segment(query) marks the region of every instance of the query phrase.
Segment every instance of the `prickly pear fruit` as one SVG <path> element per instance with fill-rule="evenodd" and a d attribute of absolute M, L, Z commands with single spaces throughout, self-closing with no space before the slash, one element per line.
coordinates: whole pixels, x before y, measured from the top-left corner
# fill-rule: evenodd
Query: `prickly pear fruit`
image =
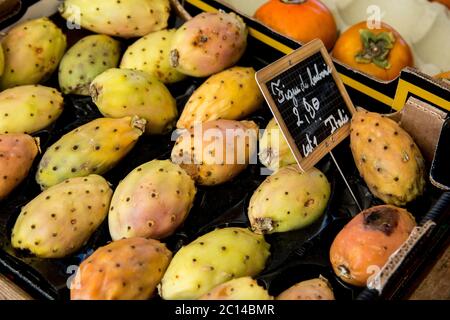
<path fill-rule="evenodd" d="M 155 160 L 144 164 L 135 169 L 122 180 L 114 193 L 109 214 L 109 230 L 113 240 L 138 236 L 148 238 L 158 239 L 166 237 L 172 234 L 180 224 L 184 221 L 192 206 L 196 192 L 194 182 L 188 174 L 179 166 L 167 160 L 163 161 Z"/>
<path fill-rule="evenodd" d="M 172 42 L 170 54 L 171 65 L 181 72 L 188 75 L 196 77 L 205 77 L 221 71 L 235 64 L 242 56 L 246 48 L 248 31 L 246 25 L 240 17 L 233 13 L 216 12 L 214 13 L 201 13 L 185 23 L 177 31 Z"/>
<path fill-rule="evenodd" d="M 263 270 L 267 259 L 270 254 L 269 250 L 270 246 L 261 235 L 254 234 L 248 229 L 234 227 L 215 230 L 200 237 L 177 252 L 169 266 L 161 282 L 159 293 L 165 300 L 186 299 L 197 299 L 218 285 L 232 279 L 247 276 L 255 276 Z"/>
<path fill-rule="evenodd" d="M 187 103 L 177 123 L 177 128 L 190 128 L 197 123 L 222 119 L 235 120 L 239 120 L 244 118 L 258 109 L 263 102 L 263 98 L 255 80 L 255 72 L 253 68 L 234 67 L 210 77 L 207 81 L 196 90 Z"/>
<path fill-rule="evenodd" d="M 241 277 L 243 278 L 234 279 L 219 285 L 212 290 L 206 294 L 199 298 L 199 300 L 271 300 L 273 299 L 263 287 L 259 286 L 256 280 L 255 280 L 250 277 Z"/>
<path fill-rule="evenodd" d="M 306 227 L 318 219 L 325 211 L 330 195 L 330 185 L 326 177 L 322 172 L 315 168 L 302 172 L 297 165 L 290 165 L 280 169 L 266 179 L 253 194 L 250 201 L 248 211 L 248 216 L 253 230 L 257 233 L 267 233 L 284 232 Z"/>
<path fill-rule="evenodd" d="M 68 178 L 86 176 L 93 173 L 98 174 L 103 174 L 112 168 L 132 149 L 144 130 L 145 120 L 137 117 L 127 117 L 119 119 L 103 118 L 94 120 L 66 134 L 46 150 L 40 162 L 36 176 L 37 183 L 44 189 L 54 185 Z"/>
<path fill-rule="evenodd" d="M 38 85 L 26 85 L 5 90 L 0 93 L 0 134 L 7 133 L 26 133 L 31 134 L 47 127 L 55 121 L 61 114 L 63 110 L 63 96 L 55 89 Z"/>
<path fill-rule="evenodd" d="M 217 120 L 196 125 L 193 129 L 185 129 L 181 130 L 181 134 L 178 138 L 172 151 L 171 158 L 173 162 L 178 164 L 189 173 L 199 185 L 216 185 L 227 182 L 235 177 L 246 168 L 256 153 L 258 129 L 257 125 L 252 121 Z"/>
<path fill-rule="evenodd" d="M 321 276 L 319 278 L 303 281 L 298 283 L 284 291 L 275 299 L 279 300 L 335 300 L 333 290 L 327 279 Z"/>
<path fill-rule="evenodd" d="M 93 0 L 65 0 L 59 8 L 61 15 L 70 23 L 74 25 L 80 25 L 84 28 L 97 33 L 126 38 L 138 37 L 143 36 L 151 32 L 160 30 L 166 28 L 170 12 L 170 5 L 169 0 L 137 0 L 115 1 Z"/>
<path fill-rule="evenodd" d="M 108 36 L 104 35 L 91 35 L 81 39 L 70 48 L 62 58 L 59 68 L 59 84 L 61 89 L 64 94 L 69 94 L 90 95 L 89 90 L 89 85 L 96 76 L 109 69 L 117 67 L 120 57 L 120 43 Z"/>
<path fill-rule="evenodd" d="M 151 298 L 155 291 L 157 285 L 160 281 L 172 257 L 172 253 L 168 250 L 164 244 L 156 240 L 140 238 L 131 238 L 115 241 L 98 249 L 88 258 L 82 262 L 71 284 L 71 300 L 143 300 Z"/>
<path fill-rule="evenodd" d="M 106 217 L 112 193 L 108 183 L 105 179 L 97 175 L 69 179 L 44 191 L 22 208 L 12 231 L 12 244 L 14 248 L 27 250 L 39 257 L 46 258 L 61 258 L 73 253 L 81 248 Z"/>
<path fill-rule="evenodd" d="M 39 144 L 37 138 L 36 140 L 30 136 L 25 134 L 5 134 L 0 136 L 0 200 L 5 198 L 15 187 L 23 181 L 28 174 L 33 162 L 39 151 Z"/>
<path fill-rule="evenodd" d="M 408 238 L 416 224 L 413 216 L 406 210 L 390 205 L 383 205 L 368 209 L 360 213 L 356 216 L 341 230 L 332 243 L 330 251 L 330 260 L 335 272 L 343 281 L 356 286 L 366 286 L 370 276 L 384 266 L 390 257 Z"/>
<path fill-rule="evenodd" d="M 295 158 L 290 149 L 277 123 L 273 117 L 268 124 L 266 128 L 262 137 L 259 142 L 259 158 L 262 164 L 268 168 L 274 171 L 280 168 L 291 164 L 295 164 L 296 162 Z"/>
<path fill-rule="evenodd" d="M 4 69 L 4 55 L 3 50 L 1 46 L 1 43 L 0 45 L 0 77 L 2 76 Z"/>
<path fill-rule="evenodd" d="M 119 68 L 127 69 L 138 70 L 144 71 L 164 83 L 174 83 L 183 80 L 186 76 L 178 71 L 170 65 L 169 53 L 172 40 L 176 30 L 172 29 L 170 30 L 163 30 L 151 33 L 141 38 L 131 45 L 128 48 L 124 54 Z"/>
<path fill-rule="evenodd" d="M 66 49 L 66 37 L 58 27 L 47 18 L 41 18 L 22 23 L 12 28 L 1 42 L 5 56 L 5 68 L 4 73 L 0 81 L 0 87 L 4 89 L 21 85 L 36 84 L 49 78 L 51 74 L 55 71 Z"/>
<path fill-rule="evenodd" d="M 409 134 L 394 121 L 376 113 L 360 110 L 354 114 L 351 124 L 351 148 L 356 165 L 361 175 L 372 193 L 386 203 L 401 206 L 413 200 L 424 192 L 425 184 L 425 161 L 419 149 Z"/>
<path fill-rule="evenodd" d="M 178 113 L 175 100 L 165 85 L 155 78 L 141 71 L 122 69 L 109 69 L 95 78 L 90 87 L 91 96 L 102 114 L 106 117 L 118 118 L 126 116 L 132 116 L 136 115 L 147 120 L 146 134 L 163 134 L 171 131 L 175 124 Z"/>

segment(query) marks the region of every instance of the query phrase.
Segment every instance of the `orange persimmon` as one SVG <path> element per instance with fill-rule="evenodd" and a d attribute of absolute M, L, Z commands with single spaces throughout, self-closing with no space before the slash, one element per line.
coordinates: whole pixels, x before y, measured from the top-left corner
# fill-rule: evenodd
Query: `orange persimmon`
<path fill-rule="evenodd" d="M 433 2 L 438 2 L 444 5 L 449 9 L 450 9 L 450 0 L 429 0 Z"/>
<path fill-rule="evenodd" d="M 276 31 L 303 43 L 306 43 L 317 38 L 321 39 L 324 43 L 328 50 L 331 50 L 337 38 L 337 25 L 331 12 L 323 3 L 318 0 L 270 0 L 259 8 L 255 14 L 255 18 Z"/>
<path fill-rule="evenodd" d="M 410 213 L 404 209 L 389 205 L 381 205 L 365 210 L 354 217 L 337 235 L 332 244 L 330 251 L 330 260 L 335 273 L 344 281 L 350 284 L 361 287 L 366 286 L 370 276 L 375 272 L 379 271 L 386 263 L 391 255 L 405 242 L 416 225 L 414 217 Z"/>
<path fill-rule="evenodd" d="M 445 72 L 435 75 L 435 78 L 438 79 L 449 80 L 450 82 L 450 71 L 446 71 L 448 72 Z"/>
<path fill-rule="evenodd" d="M 342 34 L 338 39 L 333 50 L 332 55 L 338 60 L 346 64 L 355 69 L 373 76 L 381 80 L 393 80 L 399 75 L 402 69 L 409 66 L 413 66 L 414 62 L 412 51 L 409 46 L 399 33 L 387 24 L 383 23 L 376 29 L 369 29 L 365 21 L 357 24 L 351 27 Z"/>

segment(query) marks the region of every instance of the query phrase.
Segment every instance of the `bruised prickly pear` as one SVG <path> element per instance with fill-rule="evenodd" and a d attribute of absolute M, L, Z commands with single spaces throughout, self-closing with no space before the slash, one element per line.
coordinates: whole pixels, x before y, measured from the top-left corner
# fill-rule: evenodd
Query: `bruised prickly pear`
<path fill-rule="evenodd" d="M 119 119 L 103 118 L 94 120 L 66 134 L 51 146 L 47 149 L 40 162 L 36 176 L 36 180 L 43 190 L 68 178 L 75 177 L 82 177 L 93 173 L 98 174 L 103 174 L 115 166 L 134 146 L 138 139 L 143 133 L 145 125 L 145 120 L 134 117 L 127 117 Z"/>
<path fill-rule="evenodd" d="M 351 148 L 356 165 L 361 175 L 372 193 L 387 204 L 404 205 L 422 194 L 425 187 L 425 161 L 419 149 L 409 134 L 394 121 L 380 114 L 359 110 L 353 117 L 351 124 Z"/>
<path fill-rule="evenodd" d="M 275 171 L 280 168 L 291 164 L 295 164 L 296 162 L 295 158 L 290 149 L 274 117 L 268 124 L 266 128 L 262 137 L 259 142 L 259 158 L 262 164 L 268 168 Z"/>
<path fill-rule="evenodd" d="M 147 120 L 146 134 L 163 134 L 171 131 L 175 124 L 178 113 L 175 100 L 165 85 L 155 78 L 142 71 L 123 69 L 109 69 L 95 78 L 90 87 L 91 96 L 102 114 L 107 117 L 117 118 L 136 115 Z"/>
<path fill-rule="evenodd" d="M 241 58 L 246 48 L 248 31 L 246 26 L 242 19 L 234 13 L 216 12 L 212 13 L 201 13 L 181 26 L 177 31 L 172 42 L 170 55 L 171 61 L 171 65 L 181 72 L 188 75 L 196 77 L 205 77 L 221 71 L 233 65 Z"/>
<path fill-rule="evenodd" d="M 212 290 L 206 294 L 199 298 L 199 300 L 271 300 L 273 299 L 263 287 L 259 286 L 256 280 L 255 280 L 250 277 L 241 277 L 243 278 L 234 279 L 219 285 Z"/>
<path fill-rule="evenodd" d="M 203 185 L 217 185 L 228 181 L 234 178 L 246 168 L 253 158 L 256 153 L 258 128 L 256 124 L 252 121 L 217 120 L 207 122 L 200 124 L 189 130 L 183 129 L 174 146 L 171 156 L 172 161 L 178 164 L 189 173 L 198 184 Z"/>
<path fill-rule="evenodd" d="M 72 93 L 82 95 L 89 95 L 89 85 L 95 77 L 108 69 L 117 67 L 120 57 L 120 43 L 108 36 L 104 35 L 92 35 L 83 38 L 73 45 L 67 52 L 62 59 L 59 68 L 59 82 L 61 90 L 65 94 Z"/>
<path fill-rule="evenodd" d="M 385 265 L 389 258 L 408 238 L 416 224 L 413 216 L 406 210 L 390 205 L 383 205 L 368 209 L 360 213 L 356 216 L 341 230 L 332 243 L 330 251 L 330 257 L 331 263 L 335 272 L 343 281 L 356 286 L 366 286 L 369 278 L 377 271 Z"/>
<path fill-rule="evenodd" d="M 267 259 L 270 254 L 269 250 L 270 246 L 261 235 L 254 234 L 250 230 L 242 228 L 226 228 L 213 231 L 198 238 L 177 252 L 169 266 L 161 282 L 160 294 L 165 300 L 186 299 L 197 299 L 218 285 L 232 279 L 247 276 L 255 276 L 263 270 Z"/>
<path fill-rule="evenodd" d="M 46 258 L 59 258 L 67 256 L 81 248 L 106 217 L 108 208 L 112 193 L 108 183 L 105 179 L 97 175 L 69 179 L 44 191 L 23 207 L 12 231 L 12 244 L 14 248 L 27 250 L 39 257 Z"/>
<path fill-rule="evenodd" d="M 135 169 L 122 180 L 114 193 L 109 214 L 109 230 L 113 240 L 137 236 L 156 239 L 164 238 L 172 234 L 180 224 L 184 221 L 192 206 L 196 192 L 194 182 L 188 174 L 179 166 L 167 160 L 163 161 L 155 160 L 144 164 Z"/>
<path fill-rule="evenodd" d="M 160 30 L 166 28 L 170 12 L 170 5 L 169 0 L 124 0 L 120 1 L 104 0 L 65 0 L 59 8 L 61 15 L 70 23 L 74 25 L 80 25 L 84 28 L 97 33 L 126 38 L 143 36 L 151 32 Z"/>
<path fill-rule="evenodd" d="M 172 257 L 172 253 L 168 250 L 164 244 L 156 240 L 140 238 L 131 238 L 115 241 L 98 249 L 88 258 L 82 262 L 71 284 L 71 300 L 143 300 L 151 298 L 155 291 L 157 285 L 160 281 Z"/>
<path fill-rule="evenodd" d="M 4 89 L 21 85 L 36 84 L 49 78 L 51 74 L 55 71 L 66 49 L 66 37 L 58 27 L 47 18 L 41 18 L 22 23 L 12 28 L 1 42 L 5 56 L 5 68 L 4 73 L 0 81 L 0 87 Z"/>
<path fill-rule="evenodd" d="M 263 98 L 255 80 L 255 73 L 254 68 L 234 67 L 210 77 L 207 81 L 196 90 L 187 103 L 177 123 L 177 128 L 190 128 L 197 123 L 221 119 L 236 120 L 242 119 L 257 110 L 263 102 Z"/>
<path fill-rule="evenodd" d="M 257 233 L 267 233 L 284 232 L 301 228 L 309 225 L 318 219 L 325 211 L 330 195 L 330 185 L 325 175 L 317 169 L 313 168 L 303 173 L 297 165 L 291 165 L 280 169 L 266 179 L 253 194 L 250 201 L 248 211 L 248 216 L 253 230 Z"/>
<path fill-rule="evenodd" d="M 33 162 L 39 151 L 38 141 L 26 134 L 5 134 L 0 136 L 0 200 L 6 197 L 28 174 Z"/>
<path fill-rule="evenodd" d="M 141 70 L 157 78 L 164 83 L 174 83 L 183 80 L 186 76 L 178 71 L 170 65 L 169 53 L 171 42 L 176 30 L 172 29 L 173 30 L 163 30 L 148 34 L 129 46 L 123 56 L 120 66 L 120 68 L 126 69 Z"/>
<path fill-rule="evenodd" d="M 56 120 L 61 114 L 63 110 L 63 96 L 55 89 L 38 85 L 26 85 L 8 89 L 0 93 L 0 134 L 7 133 L 26 133 L 31 134 L 47 127 Z"/>
<path fill-rule="evenodd" d="M 318 277 L 320 278 L 303 281 L 298 283 L 284 291 L 275 299 L 279 300 L 335 300 L 334 294 L 331 286 L 327 280 L 322 277 Z"/>

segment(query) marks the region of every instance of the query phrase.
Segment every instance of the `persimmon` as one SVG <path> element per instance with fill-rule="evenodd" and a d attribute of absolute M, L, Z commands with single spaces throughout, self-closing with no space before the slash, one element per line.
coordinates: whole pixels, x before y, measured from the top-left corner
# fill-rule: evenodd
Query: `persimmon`
<path fill-rule="evenodd" d="M 409 66 L 413 66 L 414 62 L 412 51 L 406 42 L 397 31 L 390 26 L 384 23 L 380 23 L 380 28 L 374 29 L 369 29 L 365 21 L 357 24 L 351 27 L 343 33 L 338 39 L 333 50 L 332 55 L 338 60 L 346 64 L 355 69 L 373 76 L 381 80 L 393 80 L 399 75 L 402 69 Z"/>
<path fill-rule="evenodd" d="M 444 5 L 449 9 L 450 9 L 450 0 L 430 0 L 433 2 L 438 2 Z"/>
<path fill-rule="evenodd" d="M 446 71 L 448 72 L 445 72 L 435 75 L 435 78 L 438 79 L 449 80 L 450 82 L 450 71 Z"/>
<path fill-rule="evenodd" d="M 270 0 L 261 6 L 255 13 L 255 18 L 281 34 L 288 36 L 303 43 L 306 43 L 317 38 L 321 39 L 324 43 L 328 50 L 331 50 L 337 38 L 337 25 L 331 12 L 323 3 L 318 0 Z"/>
<path fill-rule="evenodd" d="M 413 229 L 416 225 L 414 218 L 409 212 L 404 209 L 389 205 L 381 205 L 365 210 L 354 217 L 339 233 L 333 241 L 330 251 L 330 258 L 332 266 L 336 274 L 345 282 L 360 287 L 366 286 L 369 278 L 373 273 L 378 271 L 385 265 L 389 258 L 408 238 Z"/>

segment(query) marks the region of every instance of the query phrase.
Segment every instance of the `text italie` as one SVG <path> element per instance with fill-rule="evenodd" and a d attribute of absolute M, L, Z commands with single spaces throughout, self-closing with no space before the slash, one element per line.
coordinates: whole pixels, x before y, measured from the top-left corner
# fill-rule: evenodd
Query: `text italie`
<path fill-rule="evenodd" d="M 332 70 L 330 66 L 323 64 L 324 69 L 320 70 L 316 63 L 313 68 L 307 67 L 308 81 L 305 82 L 300 72 L 298 76 L 300 81 L 295 87 L 288 88 L 282 83 L 280 79 L 270 85 L 272 93 L 280 105 L 291 101 L 293 106 L 292 111 L 297 119 L 296 123 L 299 128 L 305 124 L 309 125 L 316 121 L 316 117 L 320 109 L 320 102 L 318 98 L 314 97 L 308 101 L 303 94 L 331 75 L 332 75 Z M 330 135 L 350 121 L 349 118 L 344 110 L 338 109 L 338 118 L 333 115 L 328 116 L 325 120 L 319 118 L 326 126 L 330 128 Z M 306 142 L 301 147 L 305 157 L 311 154 L 318 145 L 318 141 L 317 136 L 306 134 Z M 304 111 L 298 109 L 302 106 Z"/>

